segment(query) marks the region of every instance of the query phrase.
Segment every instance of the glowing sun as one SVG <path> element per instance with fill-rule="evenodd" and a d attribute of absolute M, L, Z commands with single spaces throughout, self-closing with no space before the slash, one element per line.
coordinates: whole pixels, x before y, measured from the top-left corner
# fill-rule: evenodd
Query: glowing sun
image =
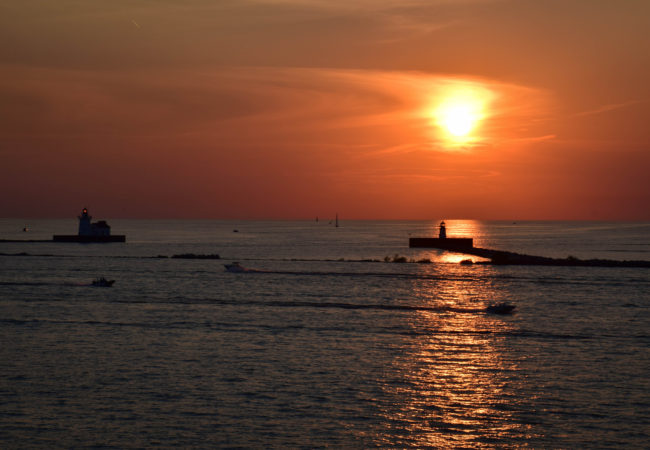
<path fill-rule="evenodd" d="M 462 89 L 454 90 L 452 89 L 445 93 L 441 101 L 433 108 L 432 115 L 437 126 L 446 132 L 448 143 L 467 143 L 476 139 L 473 135 L 479 123 L 484 116 L 484 108 L 486 101 L 485 95 L 478 90 Z"/>
<path fill-rule="evenodd" d="M 456 105 L 450 105 L 440 112 L 441 119 L 440 122 L 448 132 L 457 137 L 467 136 L 474 126 L 478 119 L 478 118 L 469 105 L 465 104 L 458 104 Z"/>

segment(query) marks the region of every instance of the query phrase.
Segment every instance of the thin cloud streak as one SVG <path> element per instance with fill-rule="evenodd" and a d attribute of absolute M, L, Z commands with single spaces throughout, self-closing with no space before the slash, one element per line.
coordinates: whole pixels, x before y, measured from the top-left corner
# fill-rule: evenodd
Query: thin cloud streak
<path fill-rule="evenodd" d="M 642 103 L 646 103 L 649 101 L 633 100 L 622 102 L 623 103 L 610 104 L 604 105 L 594 109 L 581 112 L 577 113 L 572 116 L 579 117 L 600 114 L 635 105 Z"/>
<path fill-rule="evenodd" d="M 482 135 L 470 147 L 488 145 L 493 141 L 504 143 L 538 139 L 506 125 L 534 119 L 544 114 L 539 110 L 547 100 L 545 94 L 530 88 L 490 81 L 408 72 L 299 68 L 246 67 L 205 70 L 201 73 L 178 71 L 135 71 L 107 74 L 95 71 L 34 70 L 26 82 L 19 79 L 24 70 L 15 69 L 15 79 L 0 83 L 0 93 L 6 93 L 6 104 L 15 99 L 14 112 L 0 127 L 0 137 L 16 136 L 28 133 L 32 136 L 149 136 L 210 139 L 218 137 L 221 142 L 270 144 L 276 146 L 293 141 L 308 146 L 323 139 L 333 145 L 354 147 L 362 143 L 378 154 L 422 150 L 445 150 L 444 139 L 430 117 L 433 105 L 454 85 L 484 90 L 493 97 L 483 124 Z M 499 119 L 500 126 L 490 122 L 493 117 Z M 245 128 L 256 133 L 240 133 Z"/>
<path fill-rule="evenodd" d="M 592 209 L 607 211 L 610 217 L 648 217 L 648 177 L 640 168 L 649 167 L 650 36 L 647 32 L 648 2 L 476 0 L 246 0 L 128 1 L 33 0 L 4 3 L 0 17 L 0 154 L 0 189 L 8 192 L 27 185 L 15 198 L 0 199 L 0 209 L 11 215 L 48 208 L 51 212 L 91 196 L 138 214 L 184 214 L 188 207 L 210 217 L 311 215 L 314 203 L 345 209 L 361 217 L 428 217 L 422 206 L 434 203 L 437 215 L 452 210 L 465 217 L 561 217 L 592 218 Z M 454 92 L 470 92 L 475 107 L 469 134 L 457 136 L 445 120 L 440 102 Z M 95 181 L 81 194 L 75 181 L 81 171 Z M 223 185 L 241 186 L 237 194 L 224 194 Z M 258 192 L 267 192 L 271 200 L 252 200 Z M 483 169 L 499 175 L 485 178 Z M 459 178 L 435 178 L 458 173 Z M 176 198 L 173 208 L 165 197 Z"/>

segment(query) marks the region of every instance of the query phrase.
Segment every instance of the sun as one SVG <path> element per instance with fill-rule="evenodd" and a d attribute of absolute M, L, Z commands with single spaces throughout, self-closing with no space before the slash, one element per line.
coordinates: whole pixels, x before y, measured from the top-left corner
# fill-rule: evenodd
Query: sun
<path fill-rule="evenodd" d="M 482 116 L 481 111 L 482 107 L 478 99 L 457 97 L 452 97 L 442 102 L 435 111 L 435 116 L 437 124 L 453 137 L 460 138 L 468 137 L 471 132 L 475 127 Z"/>
<path fill-rule="evenodd" d="M 478 119 L 477 115 L 472 110 L 471 105 L 465 104 L 448 105 L 440 114 L 441 118 L 440 122 L 448 132 L 457 137 L 463 137 L 468 135 L 474 126 Z"/>
<path fill-rule="evenodd" d="M 451 88 L 443 92 L 432 107 L 431 112 L 432 117 L 436 126 L 444 132 L 443 138 L 449 145 L 466 144 L 470 144 L 478 139 L 476 132 L 479 124 L 485 116 L 485 107 L 487 100 L 486 94 L 478 89 L 472 89 L 465 87 Z"/>

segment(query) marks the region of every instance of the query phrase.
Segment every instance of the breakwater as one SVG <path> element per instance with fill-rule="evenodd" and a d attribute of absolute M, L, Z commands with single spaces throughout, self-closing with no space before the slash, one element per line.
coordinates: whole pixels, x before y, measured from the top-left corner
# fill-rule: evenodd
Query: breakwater
<path fill-rule="evenodd" d="M 430 239 L 427 246 L 423 245 L 421 238 L 415 238 L 420 240 L 416 241 L 417 245 L 413 245 L 413 239 L 410 240 L 409 246 L 419 248 L 425 247 L 456 252 L 488 259 L 490 264 L 501 265 L 534 265 L 557 266 L 611 267 L 637 267 L 650 268 L 650 261 L 638 260 L 624 261 L 601 259 L 591 259 L 585 260 L 570 256 L 566 258 L 555 258 L 523 254 L 513 252 L 469 246 L 464 245 L 460 246 L 452 246 L 444 244 L 444 239 Z"/>

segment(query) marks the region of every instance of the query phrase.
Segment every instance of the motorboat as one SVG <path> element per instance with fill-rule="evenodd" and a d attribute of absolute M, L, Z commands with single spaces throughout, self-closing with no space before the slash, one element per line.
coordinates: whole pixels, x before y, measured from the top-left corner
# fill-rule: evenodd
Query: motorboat
<path fill-rule="evenodd" d="M 110 287 L 114 284 L 115 280 L 108 280 L 103 277 L 93 280 L 92 285 L 92 286 L 103 287 Z"/>
<path fill-rule="evenodd" d="M 486 312 L 496 314 L 505 315 L 513 313 L 516 306 L 503 302 L 501 303 L 497 303 L 489 305 L 486 309 Z"/>
<path fill-rule="evenodd" d="M 233 262 L 230 264 L 224 264 L 224 266 L 227 272 L 238 273 L 247 272 L 251 270 L 246 268 L 242 266 L 241 266 L 239 262 Z"/>
<path fill-rule="evenodd" d="M 262 270 L 244 267 L 238 262 L 233 262 L 229 264 L 224 264 L 224 266 L 227 272 L 238 273 L 263 273 L 267 271 L 263 270 Z"/>

